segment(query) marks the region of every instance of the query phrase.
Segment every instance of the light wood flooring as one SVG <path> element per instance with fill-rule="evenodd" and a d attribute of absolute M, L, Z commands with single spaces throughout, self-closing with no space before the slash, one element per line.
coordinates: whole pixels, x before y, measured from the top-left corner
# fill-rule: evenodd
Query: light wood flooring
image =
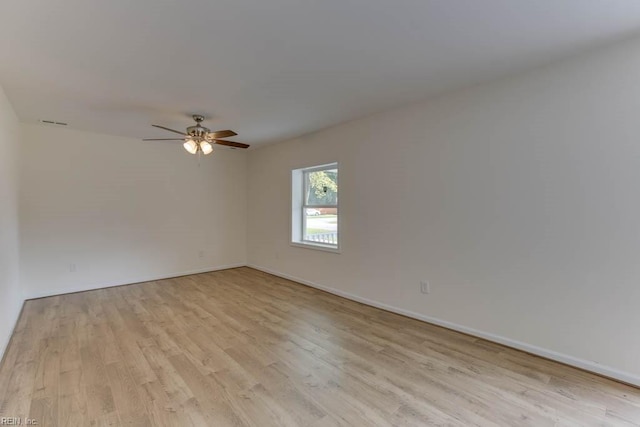
<path fill-rule="evenodd" d="M 640 390 L 505 347 L 360 304 L 248 268 L 229 270 L 27 301 L 0 371 L 0 416 L 32 418 L 41 426 L 130 425 L 178 426 L 332 426 L 439 425 L 466 426 L 539 426 L 640 425 Z"/>

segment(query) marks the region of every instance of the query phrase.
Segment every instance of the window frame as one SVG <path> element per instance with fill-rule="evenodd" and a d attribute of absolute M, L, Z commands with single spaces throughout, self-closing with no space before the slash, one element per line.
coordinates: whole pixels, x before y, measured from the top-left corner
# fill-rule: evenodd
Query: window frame
<path fill-rule="evenodd" d="M 315 172 L 334 169 L 338 172 L 337 181 L 339 183 L 339 166 L 338 162 L 330 163 L 295 169 L 292 170 L 291 200 L 292 200 L 291 208 L 290 235 L 290 245 L 304 248 L 321 250 L 329 252 L 340 253 L 340 240 L 341 218 L 339 205 L 340 201 L 339 194 L 335 205 L 308 205 L 305 195 L 309 174 Z M 335 208 L 337 213 L 337 244 L 332 244 L 322 243 L 304 239 L 307 220 L 306 209 L 321 209 L 323 208 Z"/>

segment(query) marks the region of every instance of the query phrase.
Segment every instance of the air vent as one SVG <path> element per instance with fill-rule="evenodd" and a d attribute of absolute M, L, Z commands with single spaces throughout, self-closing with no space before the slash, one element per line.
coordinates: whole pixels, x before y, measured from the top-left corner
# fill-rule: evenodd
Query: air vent
<path fill-rule="evenodd" d="M 41 123 L 51 124 L 56 125 L 65 126 L 69 125 L 67 123 L 54 121 L 48 120 L 40 120 Z"/>

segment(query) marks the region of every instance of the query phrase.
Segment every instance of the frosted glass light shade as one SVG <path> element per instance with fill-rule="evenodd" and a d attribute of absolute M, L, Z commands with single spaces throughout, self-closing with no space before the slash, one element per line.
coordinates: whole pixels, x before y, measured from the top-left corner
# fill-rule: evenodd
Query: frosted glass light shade
<path fill-rule="evenodd" d="M 213 150 L 212 146 L 209 142 L 205 141 L 203 141 L 200 143 L 200 147 L 203 153 L 203 154 L 207 155 L 211 153 Z"/>
<path fill-rule="evenodd" d="M 187 151 L 192 154 L 194 154 L 196 153 L 198 149 L 198 144 L 197 146 L 196 142 L 191 139 L 188 139 L 183 145 L 183 146 L 185 149 Z"/>

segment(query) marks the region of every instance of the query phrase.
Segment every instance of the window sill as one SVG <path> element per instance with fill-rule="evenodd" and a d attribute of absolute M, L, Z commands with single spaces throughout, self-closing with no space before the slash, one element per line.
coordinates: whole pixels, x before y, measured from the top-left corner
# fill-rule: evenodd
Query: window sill
<path fill-rule="evenodd" d="M 302 248 L 322 251 L 340 254 L 341 252 L 339 248 L 333 246 L 313 243 L 303 242 L 290 242 L 290 245 L 293 246 Z"/>

